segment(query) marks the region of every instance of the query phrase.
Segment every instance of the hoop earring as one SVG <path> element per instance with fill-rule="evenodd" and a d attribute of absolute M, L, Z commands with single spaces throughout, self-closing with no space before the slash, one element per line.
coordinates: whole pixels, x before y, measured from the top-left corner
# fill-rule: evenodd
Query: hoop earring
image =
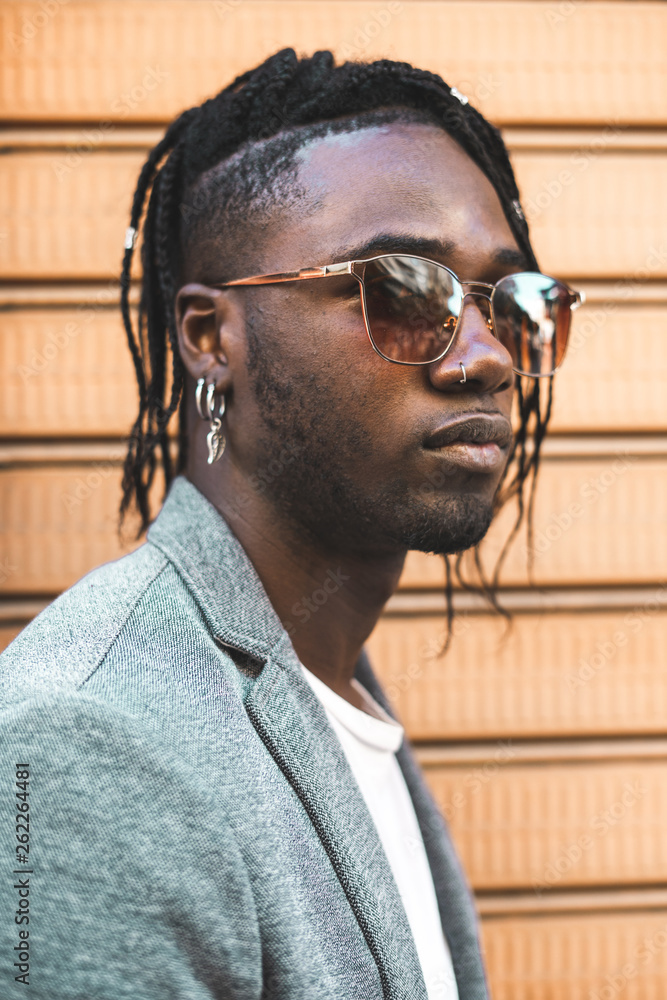
<path fill-rule="evenodd" d="M 202 399 L 203 390 L 206 383 L 206 378 L 200 378 L 197 382 L 195 393 L 196 406 L 200 417 L 209 422 L 210 428 L 206 438 L 208 449 L 207 464 L 212 464 L 222 456 L 226 445 L 226 439 L 222 432 L 222 419 L 225 413 L 226 405 L 225 394 L 221 394 L 220 403 L 216 414 L 215 382 L 208 383 L 205 403 Z"/>

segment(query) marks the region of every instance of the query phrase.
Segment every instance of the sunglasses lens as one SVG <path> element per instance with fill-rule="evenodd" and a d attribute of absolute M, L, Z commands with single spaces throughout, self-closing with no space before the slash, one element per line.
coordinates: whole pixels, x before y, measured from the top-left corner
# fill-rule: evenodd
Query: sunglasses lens
<path fill-rule="evenodd" d="M 367 264 L 364 273 L 364 304 L 371 338 L 378 352 L 391 361 L 415 364 L 432 362 L 444 354 L 452 341 L 462 305 L 462 289 L 452 274 L 442 266 L 416 257 L 396 255 L 377 258 Z"/>
<path fill-rule="evenodd" d="M 492 298 L 495 332 L 497 337 L 510 354 L 514 369 L 519 373 L 531 376 L 550 375 L 558 368 L 564 357 L 571 321 L 572 294 L 566 285 L 550 277 L 537 273 L 523 273 L 502 278 L 496 286 Z"/>

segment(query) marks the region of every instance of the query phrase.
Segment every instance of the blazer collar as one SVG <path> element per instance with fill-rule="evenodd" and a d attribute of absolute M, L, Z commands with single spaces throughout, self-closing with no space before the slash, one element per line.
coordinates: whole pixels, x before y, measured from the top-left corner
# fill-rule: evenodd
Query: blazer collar
<path fill-rule="evenodd" d="M 213 634 L 222 643 L 242 650 L 264 662 L 277 646 L 284 646 L 286 634 L 245 551 L 225 520 L 192 483 L 184 477 L 178 477 L 173 482 L 161 511 L 147 533 L 148 541 L 162 551 L 176 567 L 196 599 Z"/>
<path fill-rule="evenodd" d="M 304 677 L 290 640 L 273 608 L 245 552 L 222 517 L 190 482 L 180 476 L 173 484 L 160 514 L 150 529 L 147 538 L 173 562 L 197 600 L 216 640 L 261 660 L 264 667 L 246 688 L 245 705 L 250 721 L 302 803 L 333 866 L 379 970 L 384 1000 L 427 1000 L 423 976 L 404 908 L 376 829 L 342 749 L 323 708 Z"/>

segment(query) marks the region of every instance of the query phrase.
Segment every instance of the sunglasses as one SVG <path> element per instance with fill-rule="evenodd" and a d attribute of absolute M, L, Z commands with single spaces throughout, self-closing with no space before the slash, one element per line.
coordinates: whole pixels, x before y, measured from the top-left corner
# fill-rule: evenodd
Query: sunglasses
<path fill-rule="evenodd" d="M 509 353 L 515 373 L 537 378 L 553 375 L 563 361 L 571 324 L 571 312 L 584 302 L 584 295 L 554 278 L 535 272 L 524 272 L 503 277 L 494 285 L 481 282 L 461 282 L 451 269 L 431 260 L 413 255 L 387 254 L 363 260 L 350 261 L 280 273 L 259 275 L 231 281 L 214 287 L 270 284 L 350 274 L 359 281 L 365 326 L 372 346 L 381 357 L 396 364 L 423 365 L 440 360 L 448 351 L 456 336 L 466 297 L 473 296 L 491 331 Z"/>

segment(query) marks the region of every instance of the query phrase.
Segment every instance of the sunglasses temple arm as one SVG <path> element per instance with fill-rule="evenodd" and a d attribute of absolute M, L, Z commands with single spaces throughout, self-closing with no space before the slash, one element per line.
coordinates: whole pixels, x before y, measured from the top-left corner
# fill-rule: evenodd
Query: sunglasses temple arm
<path fill-rule="evenodd" d="M 247 285 L 260 285 L 310 279 L 352 273 L 352 262 L 343 262 L 324 266 L 303 268 L 296 271 L 259 275 L 246 278 L 233 280 L 229 282 L 212 286 L 217 288 Z"/>

